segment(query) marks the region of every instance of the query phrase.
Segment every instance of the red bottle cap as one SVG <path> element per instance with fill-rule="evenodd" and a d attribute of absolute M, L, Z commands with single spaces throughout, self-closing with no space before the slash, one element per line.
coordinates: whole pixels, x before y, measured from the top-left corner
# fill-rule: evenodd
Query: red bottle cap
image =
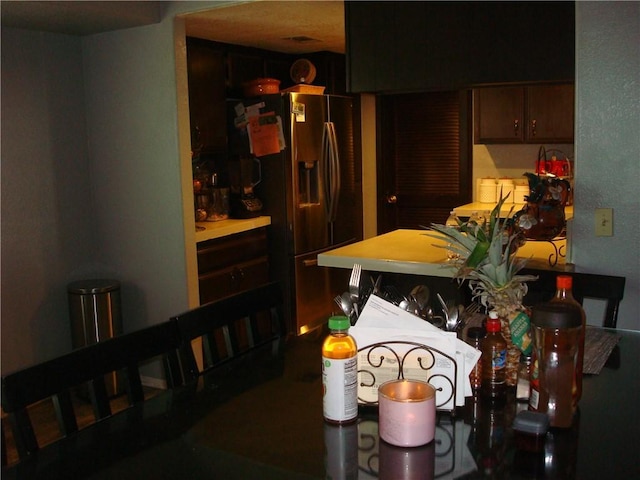
<path fill-rule="evenodd" d="M 499 319 L 489 318 L 486 322 L 486 331 L 490 333 L 500 332 L 501 328 L 501 324 Z"/>
<path fill-rule="evenodd" d="M 562 289 L 571 289 L 572 287 L 572 277 L 568 275 L 558 275 L 557 278 L 556 284 L 557 288 Z"/>

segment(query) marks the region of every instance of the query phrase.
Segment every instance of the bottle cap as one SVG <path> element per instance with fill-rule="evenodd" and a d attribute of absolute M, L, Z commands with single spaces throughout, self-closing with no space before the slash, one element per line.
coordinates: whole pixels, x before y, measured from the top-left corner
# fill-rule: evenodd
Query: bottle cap
<path fill-rule="evenodd" d="M 329 329 L 334 330 L 347 330 L 350 326 L 350 320 L 345 316 L 333 316 L 329 318 L 328 323 Z"/>
<path fill-rule="evenodd" d="M 489 319 L 487 319 L 486 324 L 486 331 L 490 333 L 500 332 L 501 328 L 501 324 L 499 318 L 498 319 L 497 312 L 494 317 L 491 314 L 496 312 L 490 312 L 492 313 L 490 313 Z"/>
<path fill-rule="evenodd" d="M 558 275 L 556 280 L 556 284 L 557 288 L 566 289 L 571 289 L 572 287 L 572 277 L 568 275 Z"/>

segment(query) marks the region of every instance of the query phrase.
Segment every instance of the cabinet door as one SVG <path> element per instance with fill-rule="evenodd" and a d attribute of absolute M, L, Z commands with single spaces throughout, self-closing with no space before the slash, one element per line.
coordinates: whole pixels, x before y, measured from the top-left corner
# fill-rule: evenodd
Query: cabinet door
<path fill-rule="evenodd" d="M 195 39 L 187 39 L 187 64 L 188 70 L 189 104 L 192 140 L 192 151 L 215 152 L 224 151 L 226 147 L 225 67 L 224 62 L 223 52 Z"/>
<path fill-rule="evenodd" d="M 200 298 L 201 304 L 213 301 L 241 291 L 247 290 L 264 284 L 269 281 L 269 266 L 266 228 L 261 228 L 199 243 L 197 252 Z"/>
<path fill-rule="evenodd" d="M 527 142 L 532 143 L 542 143 L 546 142 L 563 143 L 573 143 L 574 135 L 574 87 L 571 83 L 561 85 L 553 85 L 533 86 L 527 88 L 527 111 L 528 115 L 527 126 Z"/>
<path fill-rule="evenodd" d="M 199 276 L 200 303 L 203 304 L 221 299 L 240 292 L 253 289 L 265 284 L 269 282 L 269 267 L 268 258 L 265 256 L 219 270 L 216 270 L 206 274 Z"/>
<path fill-rule="evenodd" d="M 244 96 L 243 89 L 243 84 L 256 79 L 265 77 L 265 62 L 263 57 L 257 54 L 252 54 L 230 51 L 227 56 L 228 58 L 228 86 L 231 95 Z"/>
<path fill-rule="evenodd" d="M 474 93 L 474 121 L 475 143 L 522 143 L 524 139 L 524 87 L 492 87 L 476 89 Z"/>

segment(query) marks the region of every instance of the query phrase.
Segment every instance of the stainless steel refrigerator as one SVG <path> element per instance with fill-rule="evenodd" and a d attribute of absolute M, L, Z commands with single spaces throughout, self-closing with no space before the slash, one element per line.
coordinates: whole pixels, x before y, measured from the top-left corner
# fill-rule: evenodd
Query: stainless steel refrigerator
<path fill-rule="evenodd" d="M 333 298 L 347 289 L 349 270 L 317 266 L 317 255 L 324 252 L 362 239 L 362 175 L 359 108 L 354 108 L 355 100 L 350 97 L 288 93 L 281 95 L 271 95 L 245 100 L 246 104 L 264 104 L 260 109 L 261 113 L 274 112 L 281 117 L 286 148 L 281 153 L 260 157 L 262 181 L 256 187 L 256 193 L 263 203 L 263 214 L 271 216 L 272 222 L 269 228 L 270 269 L 273 279 L 281 282 L 288 300 L 286 318 L 289 331 L 299 334 L 313 329 L 325 323 L 331 314 L 340 312 Z"/>

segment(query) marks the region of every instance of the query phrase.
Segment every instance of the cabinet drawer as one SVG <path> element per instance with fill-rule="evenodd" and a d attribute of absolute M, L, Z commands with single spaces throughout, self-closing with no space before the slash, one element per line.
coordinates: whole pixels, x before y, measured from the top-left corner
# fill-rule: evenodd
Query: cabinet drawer
<path fill-rule="evenodd" d="M 269 264 L 267 255 L 249 261 L 230 266 L 226 268 L 199 275 L 200 304 L 202 304 L 217 300 L 239 292 L 255 288 L 269 282 Z"/>
<path fill-rule="evenodd" d="M 198 270 L 199 275 L 240 263 L 259 257 L 267 255 L 268 249 L 268 242 L 265 228 L 258 229 L 200 243 L 197 248 Z"/>

